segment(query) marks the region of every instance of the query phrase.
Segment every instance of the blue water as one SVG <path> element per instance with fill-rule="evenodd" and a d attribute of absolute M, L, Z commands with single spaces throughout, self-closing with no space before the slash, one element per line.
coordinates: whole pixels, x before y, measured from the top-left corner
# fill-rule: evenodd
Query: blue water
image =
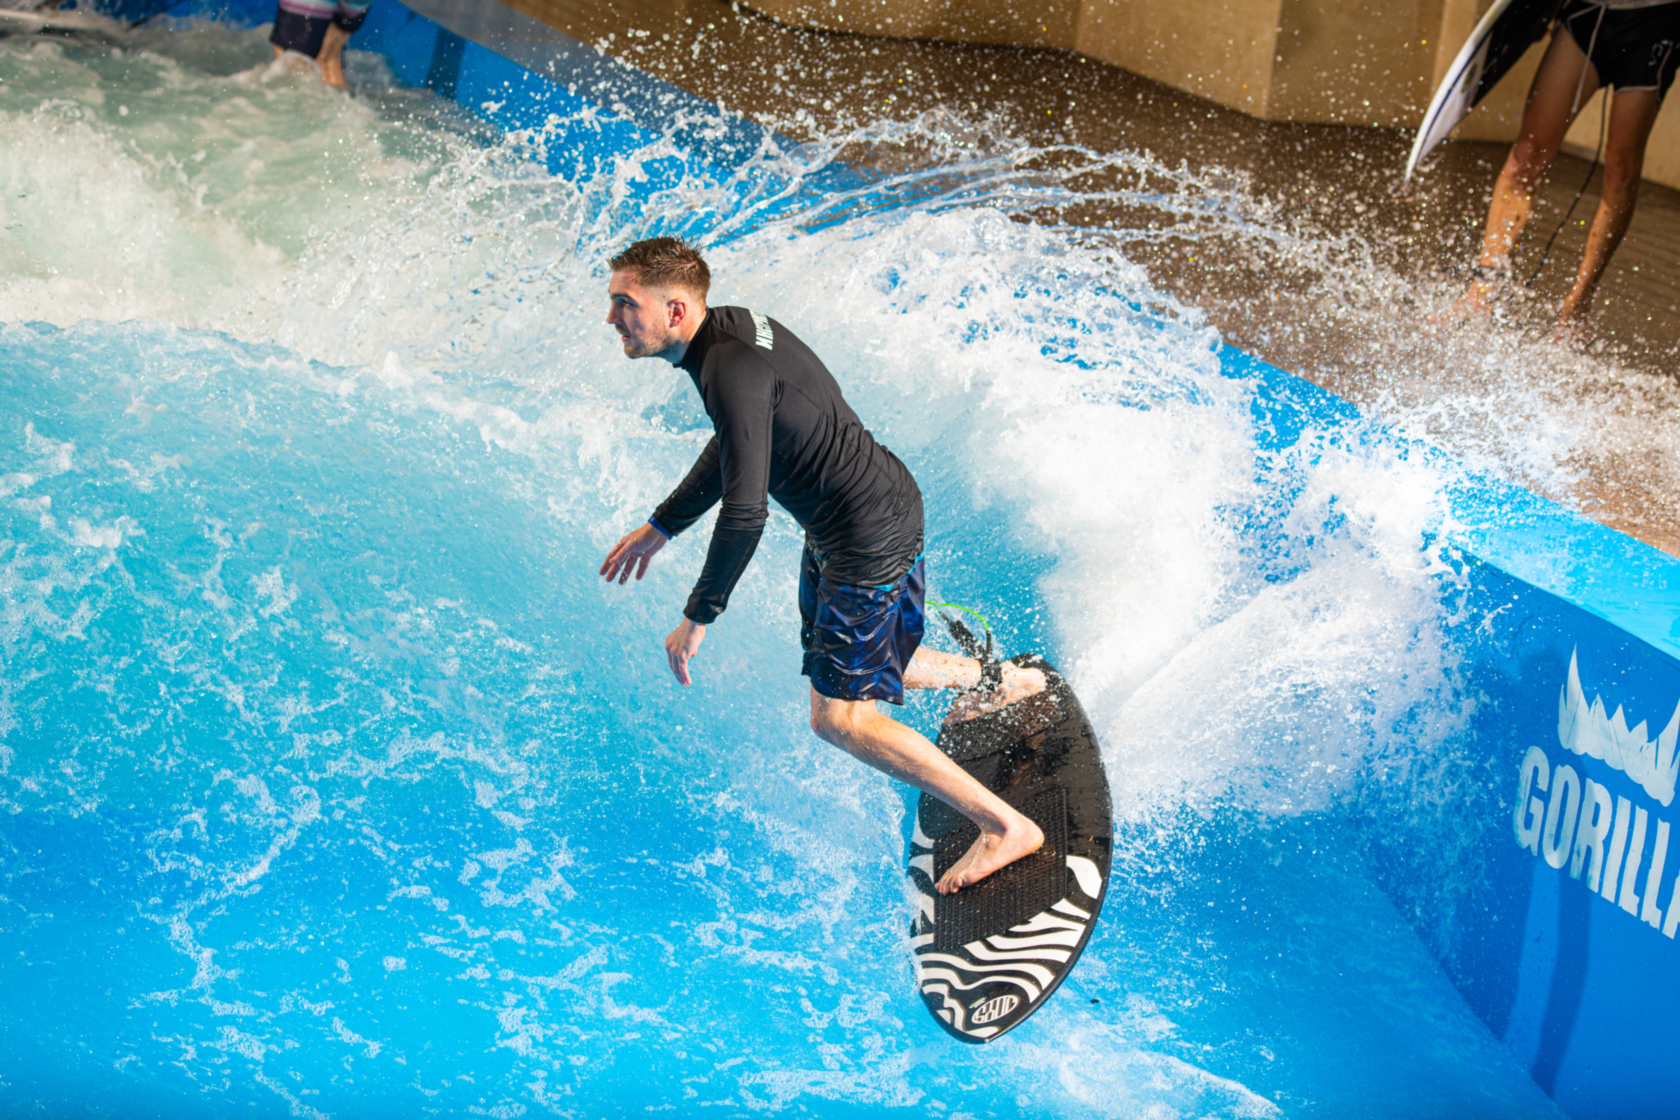
<path fill-rule="evenodd" d="M 672 486 L 708 435 L 690 385 L 666 366 L 624 362 L 604 322 L 604 256 L 639 232 L 751 195 L 704 177 L 638 196 L 636 157 L 577 184 L 549 179 L 526 142 L 490 136 L 356 59 L 352 102 L 265 67 L 261 37 L 212 28 L 156 35 L 123 51 L 0 43 L 0 110 L 11 273 L 0 285 L 0 1113 L 60 1116 L 677 1115 L 1243 1117 L 1557 1116 L 1556 1110 L 1468 1010 L 1370 874 L 1371 840 L 1435 845 L 1445 873 L 1456 851 L 1427 793 L 1452 769 L 1469 698 L 1456 683 L 1452 564 L 1434 545 L 1447 471 L 1386 442 L 1313 432 L 1275 452 L 1255 426 L 1254 383 L 1224 375 L 1217 335 L 1112 246 L 1075 230 L 1015 221 L 1058 187 L 1012 153 L 975 153 L 929 123 L 764 158 L 738 176 L 818 176 L 843 144 L 919 142 L 933 153 L 867 206 L 812 197 L 774 218 L 744 214 L 709 248 L 718 302 L 741 302 L 785 321 L 824 355 L 872 430 L 908 461 L 927 495 L 931 593 L 983 609 L 1008 648 L 1042 648 L 1070 674 L 1102 735 L 1121 826 L 1108 907 L 1079 969 L 1045 1010 L 996 1046 L 964 1048 L 939 1031 L 912 990 L 902 857 L 910 796 L 809 734 L 794 607 L 798 529 L 778 513 L 724 620 L 709 631 L 692 690 L 672 683 L 659 650 L 703 555 L 705 526 L 669 547 L 640 586 L 606 587 L 594 576 L 602 552 Z M 135 223 L 138 250 L 51 230 L 60 208 Z M 1206 214 L 1208 192 L 1130 155 L 1163 210 Z M 917 699 L 905 717 L 931 730 L 939 701 Z"/>

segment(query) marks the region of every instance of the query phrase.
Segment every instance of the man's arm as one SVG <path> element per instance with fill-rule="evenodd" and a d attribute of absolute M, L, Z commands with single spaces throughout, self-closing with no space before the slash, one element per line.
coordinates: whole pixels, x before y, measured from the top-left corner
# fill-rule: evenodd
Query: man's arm
<path fill-rule="evenodd" d="M 718 436 L 714 435 L 680 484 L 654 511 L 653 519 L 670 537 L 681 533 L 693 524 L 720 499 L 723 489 Z"/>
<path fill-rule="evenodd" d="M 705 565 L 680 622 L 665 642 L 670 668 L 681 685 L 690 685 L 689 661 L 698 653 L 707 625 L 721 613 L 736 582 L 755 550 L 767 517 L 775 384 L 774 371 L 759 360 L 718 393 L 714 422 L 717 432 L 681 484 L 657 509 L 650 520 L 620 540 L 601 567 L 601 575 L 624 584 L 633 571 L 640 580 L 650 560 L 670 536 L 687 528 L 722 498 L 723 503 Z"/>
<path fill-rule="evenodd" d="M 710 624 L 724 611 L 732 591 L 756 549 L 768 515 L 768 489 L 772 452 L 775 377 L 773 369 L 746 345 L 737 343 L 745 358 L 736 360 L 727 378 L 720 378 L 714 391 L 713 408 L 722 502 L 704 567 L 684 610 L 685 618 L 702 626 Z"/>
<path fill-rule="evenodd" d="M 678 487 L 656 510 L 648 522 L 620 538 L 604 560 L 599 572 L 608 582 L 625 583 L 633 573 L 638 581 L 644 576 L 650 561 L 668 539 L 689 527 L 715 503 L 722 491 L 717 438 L 714 436 Z"/>

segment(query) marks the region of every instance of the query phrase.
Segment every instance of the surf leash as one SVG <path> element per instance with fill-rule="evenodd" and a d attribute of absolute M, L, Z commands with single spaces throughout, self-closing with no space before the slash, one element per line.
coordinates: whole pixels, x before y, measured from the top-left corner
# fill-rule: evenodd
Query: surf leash
<path fill-rule="evenodd" d="M 977 684 L 965 692 L 992 692 L 1002 685 L 1002 665 L 993 650 L 993 636 L 988 620 L 976 611 L 959 604 L 930 601 L 924 605 L 962 611 L 980 620 L 985 628 L 985 639 L 983 644 L 969 627 L 959 619 L 947 614 L 940 615 L 954 639 L 967 656 L 974 658 L 980 662 L 980 676 Z"/>
<path fill-rule="evenodd" d="M 1587 174 L 1568 209 L 1563 217 L 1554 229 L 1545 246 L 1538 266 L 1525 282 L 1526 286 L 1532 286 L 1549 261 L 1550 252 L 1557 238 L 1574 213 L 1601 162 L 1606 131 L 1606 121 L 1610 99 L 1610 92 L 1606 89 L 1601 110 L 1601 125 L 1598 143 L 1593 160 Z"/>
<path fill-rule="evenodd" d="M 928 600 L 923 605 L 929 607 L 956 609 L 970 615 L 979 620 L 989 634 L 990 628 L 988 619 L 976 611 L 960 604 Z"/>

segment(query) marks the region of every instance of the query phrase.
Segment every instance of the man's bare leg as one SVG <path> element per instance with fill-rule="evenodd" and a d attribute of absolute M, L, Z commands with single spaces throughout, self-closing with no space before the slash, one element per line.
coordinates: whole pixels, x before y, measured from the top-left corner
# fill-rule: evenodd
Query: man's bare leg
<path fill-rule="evenodd" d="M 1561 29 L 1554 35 L 1531 87 L 1519 135 L 1501 171 L 1494 188 L 1478 264 L 1485 271 L 1471 285 L 1454 310 L 1457 316 L 1485 309 L 1499 282 L 1499 275 L 1508 270 L 1511 251 L 1531 216 L 1534 191 L 1542 174 L 1555 158 L 1570 124 L 1581 107 L 1600 86 L 1597 73 L 1568 32 Z"/>
<path fill-rule="evenodd" d="M 1629 225 L 1637 195 L 1647 141 L 1661 105 L 1655 90 L 1632 90 L 1615 94 L 1612 104 L 1605 149 L 1605 167 L 1600 201 L 1589 235 L 1577 279 L 1560 312 L 1560 323 L 1566 324 L 1587 314 L 1597 285 Z"/>
<path fill-rule="evenodd" d="M 334 23 L 329 25 L 316 60 L 321 69 L 323 83 L 342 89 L 347 85 L 342 63 L 342 51 L 350 38 L 350 34 Z"/>
<path fill-rule="evenodd" d="M 820 738 L 843 749 L 861 761 L 950 805 L 979 827 L 982 835 L 934 887 L 942 894 L 954 892 L 1039 849 L 1044 839 L 1041 828 L 993 794 L 919 733 L 879 711 L 874 701 L 843 701 L 824 696 L 811 689 L 811 727 Z M 978 680 L 977 662 L 973 679 Z"/>
<path fill-rule="evenodd" d="M 908 689 L 976 688 L 981 678 L 981 665 L 976 659 L 923 648 L 918 648 L 904 672 L 904 686 Z M 986 694 L 975 693 L 960 699 L 950 718 L 961 721 L 1018 701 L 1043 690 L 1048 684 L 1042 670 L 1017 666 L 1010 662 L 1003 662 L 1001 684 L 997 690 Z"/>

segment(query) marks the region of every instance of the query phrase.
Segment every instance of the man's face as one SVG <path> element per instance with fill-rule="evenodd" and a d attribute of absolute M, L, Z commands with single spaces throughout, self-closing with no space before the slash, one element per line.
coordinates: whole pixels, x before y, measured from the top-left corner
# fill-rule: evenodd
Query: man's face
<path fill-rule="evenodd" d="M 614 271 L 609 284 L 609 309 L 607 321 L 620 334 L 625 356 L 637 358 L 661 354 L 682 341 L 674 329 L 686 316 L 688 299 L 683 293 L 644 287 L 633 270 Z"/>

